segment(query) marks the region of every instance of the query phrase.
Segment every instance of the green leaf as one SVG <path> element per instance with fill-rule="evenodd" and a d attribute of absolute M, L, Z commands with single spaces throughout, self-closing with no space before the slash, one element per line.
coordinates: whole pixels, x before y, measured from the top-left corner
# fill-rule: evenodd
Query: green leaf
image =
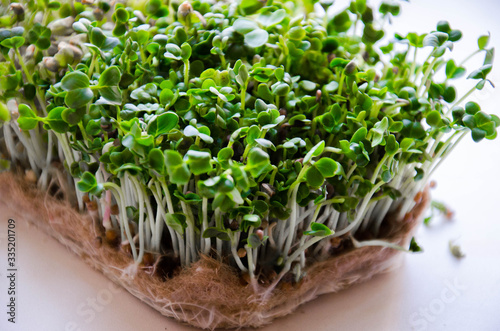
<path fill-rule="evenodd" d="M 165 221 L 166 225 L 170 227 L 180 234 L 183 235 L 185 230 L 187 227 L 186 217 L 185 215 L 180 213 L 171 214 L 166 212 L 165 217 Z"/>
<path fill-rule="evenodd" d="M 257 0 L 241 0 L 238 6 L 242 11 L 245 15 L 250 15 L 254 13 L 264 6 L 265 4 L 264 2 Z"/>
<path fill-rule="evenodd" d="M 181 48 L 177 45 L 172 43 L 168 43 L 165 47 L 166 51 L 164 54 L 165 58 L 176 60 L 180 60 L 182 59 L 181 55 L 182 53 Z"/>
<path fill-rule="evenodd" d="M 269 155 L 260 148 L 252 148 L 248 156 L 247 160 L 247 164 L 245 170 L 249 171 L 252 177 L 256 178 L 269 169 L 270 163 Z"/>
<path fill-rule="evenodd" d="M 19 126 L 22 130 L 27 131 L 33 129 L 37 126 L 38 122 L 37 116 L 36 115 L 30 107 L 24 104 L 19 104 L 18 109 L 20 117 L 17 120 Z"/>
<path fill-rule="evenodd" d="M 318 169 L 322 176 L 327 178 L 335 176 L 339 168 L 338 163 L 333 160 L 329 158 L 324 157 L 314 163 L 314 167 Z"/>
<path fill-rule="evenodd" d="M 244 168 L 244 167 L 233 164 L 231 167 L 231 173 L 238 189 L 244 192 L 244 191 L 248 191 L 250 187 L 250 181 Z"/>
<path fill-rule="evenodd" d="M 322 154 L 323 151 L 325 146 L 325 142 L 323 141 L 321 141 L 314 146 L 311 149 L 306 155 L 304 158 L 303 163 L 304 164 L 306 164 L 310 162 L 313 157 L 316 157 Z"/>
<path fill-rule="evenodd" d="M 278 24 L 282 22 L 283 20 L 287 15 L 286 11 L 283 9 L 279 9 L 277 10 L 272 12 L 268 12 L 264 14 L 260 14 L 258 18 L 257 18 L 259 22 L 263 25 L 267 27 L 271 27 Z"/>
<path fill-rule="evenodd" d="M 155 137 L 162 135 L 168 134 L 171 130 L 177 126 L 179 118 L 178 115 L 172 112 L 166 112 L 159 115 L 153 115 L 153 117 L 148 124 L 147 129 L 147 133 Z"/>
<path fill-rule="evenodd" d="M 114 13 L 113 16 L 114 20 L 117 22 L 126 23 L 129 19 L 129 14 L 127 10 L 123 8 L 117 8 Z"/>
<path fill-rule="evenodd" d="M 478 142 L 485 138 L 486 136 L 486 132 L 483 130 L 479 128 L 473 128 L 471 131 L 471 135 L 474 142 Z"/>
<path fill-rule="evenodd" d="M 244 215 L 243 218 L 242 222 L 240 225 L 240 229 L 243 231 L 248 232 L 249 227 L 251 226 L 255 228 L 258 228 L 261 224 L 261 219 L 258 215 L 254 214 L 246 214 L 248 215 Z"/>
<path fill-rule="evenodd" d="M 65 133 L 69 130 L 69 126 L 67 122 L 63 120 L 62 115 L 63 111 L 67 108 L 63 107 L 55 107 L 49 111 L 48 115 L 46 118 L 44 122 L 54 131 L 58 133 Z"/>
<path fill-rule="evenodd" d="M 485 65 L 484 65 L 478 69 L 472 72 L 467 78 L 468 79 L 486 79 L 487 75 L 488 75 L 492 68 L 492 64 L 487 64 Z"/>
<path fill-rule="evenodd" d="M 324 237 L 332 235 L 334 232 L 331 230 L 325 225 L 321 223 L 312 222 L 310 226 L 312 230 L 304 231 L 304 235 L 316 236 L 320 237 Z"/>
<path fill-rule="evenodd" d="M 80 191 L 89 193 L 94 195 L 99 196 L 103 190 L 103 188 L 102 184 L 98 184 L 96 179 L 94 175 L 87 171 L 85 172 L 84 172 L 81 178 L 77 183 L 77 187 Z"/>
<path fill-rule="evenodd" d="M 166 106 L 170 106 L 174 103 L 175 99 L 175 96 L 171 89 L 163 89 L 160 94 L 160 102 L 161 104 Z"/>
<path fill-rule="evenodd" d="M 254 48 L 262 46 L 268 41 L 269 35 L 267 31 L 259 28 L 258 29 L 252 30 L 252 31 L 245 34 L 244 39 L 245 43 Z"/>
<path fill-rule="evenodd" d="M 262 240 L 260 238 L 257 234 L 253 233 L 249 235 L 249 236 L 247 239 L 248 246 L 251 248 L 257 248 L 264 244 L 264 241 L 267 240 L 268 236 L 264 236 Z"/>
<path fill-rule="evenodd" d="M 340 67 L 344 68 L 350 61 L 351 60 L 345 59 L 338 57 L 339 58 L 335 58 L 329 63 L 330 68 Z"/>
<path fill-rule="evenodd" d="M 486 48 L 489 42 L 490 38 L 490 34 L 486 35 L 483 35 L 479 37 L 477 42 L 478 44 L 479 49 L 482 50 Z"/>
<path fill-rule="evenodd" d="M 448 39 L 449 37 L 447 33 L 441 32 L 433 32 L 427 35 L 426 35 L 423 41 L 423 46 L 430 46 L 435 48 L 440 46 L 444 44 Z"/>
<path fill-rule="evenodd" d="M 449 60 L 446 65 L 446 76 L 450 79 L 454 79 L 459 78 L 465 75 L 466 71 L 465 68 L 461 67 L 456 67 L 454 60 Z"/>
<path fill-rule="evenodd" d="M 244 87 L 246 82 L 248 81 L 249 77 L 248 70 L 244 64 L 240 66 L 238 70 L 238 76 L 243 84 L 240 83 L 241 86 Z"/>
<path fill-rule="evenodd" d="M 232 26 L 235 31 L 242 34 L 246 34 L 255 30 L 259 28 L 257 23 L 249 19 L 245 18 L 239 18 L 234 21 L 234 22 Z"/>
<path fill-rule="evenodd" d="M 229 147 L 225 147 L 219 151 L 217 157 L 219 161 L 225 161 L 230 159 L 233 157 L 234 153 L 233 149 Z"/>
<path fill-rule="evenodd" d="M 336 15 L 331 22 L 336 32 L 346 32 L 351 26 L 352 22 L 349 15 L 347 11 L 340 12 L 342 13 Z"/>
<path fill-rule="evenodd" d="M 7 107 L 7 105 L 0 101 L 0 123 L 5 122 L 9 122 L 11 119 L 11 115 L 9 110 Z"/>
<path fill-rule="evenodd" d="M 276 151 L 276 148 L 272 142 L 266 139 L 260 138 L 258 138 L 254 140 L 257 144 L 264 148 L 269 148 L 274 151 Z"/>
<path fill-rule="evenodd" d="M 174 195 L 182 201 L 188 204 L 196 205 L 201 202 L 202 202 L 202 200 L 200 196 L 194 193 L 190 192 L 186 194 L 185 195 L 180 192 L 176 190 L 175 192 L 174 190 Z"/>
<path fill-rule="evenodd" d="M 320 187 L 324 183 L 325 179 L 321 172 L 318 168 L 313 166 L 308 169 L 307 170 L 305 176 L 308 185 L 314 188 Z"/>
<path fill-rule="evenodd" d="M 141 172 L 142 170 L 142 168 L 134 164 L 130 163 L 127 163 L 123 164 L 115 170 L 116 173 L 125 172 L 125 171 L 129 173 L 134 176 L 135 176 Z"/>
<path fill-rule="evenodd" d="M 118 85 L 121 79 L 121 74 L 120 69 L 116 66 L 111 66 L 102 72 L 99 78 L 99 87 L 119 86 Z"/>
<path fill-rule="evenodd" d="M 384 135 L 386 131 L 388 128 L 389 123 L 387 117 L 384 117 L 381 121 L 376 123 L 374 126 L 370 131 L 372 135 L 372 141 L 371 146 L 374 147 L 382 143 L 383 141 Z"/>
<path fill-rule="evenodd" d="M 438 111 L 434 110 L 429 113 L 426 118 L 426 121 L 429 126 L 436 127 L 440 125 L 441 121 L 441 115 Z"/>
<path fill-rule="evenodd" d="M 210 153 L 200 151 L 190 150 L 186 153 L 185 158 L 192 173 L 196 175 L 200 175 L 211 171 L 212 169 L 211 162 L 210 164 L 211 157 Z"/>
<path fill-rule="evenodd" d="M 47 8 L 51 10 L 57 10 L 61 7 L 61 3 L 60 3 L 56 1 L 52 1 L 48 3 Z"/>
<path fill-rule="evenodd" d="M 314 91 L 316 88 L 317 84 L 311 81 L 306 80 L 302 80 L 301 82 L 300 80 L 299 86 L 306 91 Z"/>
<path fill-rule="evenodd" d="M 288 32 L 288 37 L 293 40 L 301 40 L 306 36 L 306 32 L 303 27 L 299 26 L 294 26 L 296 27 L 292 27 Z"/>
<path fill-rule="evenodd" d="M 399 144 L 396 140 L 395 136 L 391 134 L 388 137 L 385 148 L 386 153 L 390 154 L 388 155 L 392 155 L 396 154 L 399 149 Z"/>
<path fill-rule="evenodd" d="M 352 143 L 357 143 L 364 139 L 366 139 L 365 138 L 367 134 L 367 130 L 365 127 L 361 127 L 354 133 L 350 141 Z"/>
<path fill-rule="evenodd" d="M 67 91 L 71 91 L 77 89 L 85 88 L 89 87 L 90 84 L 89 79 L 87 75 L 80 71 L 72 71 L 74 72 L 69 72 L 65 75 L 61 81 L 61 86 L 63 90 Z"/>
<path fill-rule="evenodd" d="M 414 122 L 410 120 L 404 119 L 403 122 L 403 128 L 400 132 L 406 137 L 407 137 L 415 139 L 420 139 L 426 136 L 425 130 L 420 122 Z"/>
<path fill-rule="evenodd" d="M 467 102 L 465 106 L 465 110 L 466 114 L 470 115 L 474 115 L 478 112 L 480 111 L 480 107 L 477 103 L 470 101 L 471 102 Z"/>
<path fill-rule="evenodd" d="M 186 61 L 191 57 L 192 51 L 191 46 L 186 42 L 184 42 L 181 46 L 181 56 L 184 61 Z"/>
<path fill-rule="evenodd" d="M 115 47 L 120 44 L 120 42 L 118 38 L 112 37 L 107 37 L 101 29 L 97 27 L 93 27 L 91 30 L 90 35 L 90 42 L 101 50 L 104 51 L 109 51 L 113 49 Z"/>
<path fill-rule="evenodd" d="M 85 192 L 90 192 L 97 184 L 97 180 L 96 180 L 94 175 L 89 172 L 85 172 L 82 176 L 80 181 L 78 182 L 77 183 L 77 187 L 80 191 Z"/>
<path fill-rule="evenodd" d="M 165 161 L 163 153 L 160 149 L 154 148 L 149 151 L 148 156 L 148 162 L 149 166 L 160 174 L 163 174 L 164 172 L 165 165 Z"/>
<path fill-rule="evenodd" d="M 174 184 L 184 185 L 188 183 L 191 176 L 191 173 L 186 163 L 184 162 L 180 153 L 176 151 L 171 150 L 167 150 L 164 152 L 165 158 L 165 163 L 169 177 L 170 181 Z"/>
<path fill-rule="evenodd" d="M 230 238 L 226 230 L 222 230 L 215 227 L 209 227 L 203 232 L 202 237 L 205 238 L 217 238 L 224 241 L 230 241 Z"/>
<path fill-rule="evenodd" d="M 61 81 L 61 86 L 63 90 L 68 91 L 66 95 L 65 100 L 66 105 L 70 108 L 78 108 L 83 106 L 90 102 L 93 99 L 94 95 L 92 91 L 89 87 L 90 83 L 87 75 L 80 71 L 73 71 L 66 74 Z"/>
<path fill-rule="evenodd" d="M 412 252 L 421 252 L 423 251 L 421 247 L 416 242 L 414 237 L 413 236 L 410 243 L 409 250 Z"/>
<path fill-rule="evenodd" d="M 16 49 L 20 47 L 25 44 L 25 40 L 24 38 L 19 36 L 15 36 L 15 37 L 8 38 L 1 41 L 0 44 L 0 45 L 5 47 L 8 48 L 14 48 Z"/>
<path fill-rule="evenodd" d="M 381 177 L 383 181 L 387 183 L 388 182 L 392 179 L 392 175 L 390 171 L 388 170 L 386 170 L 382 172 Z"/>

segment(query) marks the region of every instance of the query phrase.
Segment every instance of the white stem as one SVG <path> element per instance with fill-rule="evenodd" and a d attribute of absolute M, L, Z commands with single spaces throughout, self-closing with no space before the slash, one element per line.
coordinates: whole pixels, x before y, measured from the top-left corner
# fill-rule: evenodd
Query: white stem
<path fill-rule="evenodd" d="M 128 172 L 125 172 L 125 176 L 129 178 L 133 185 L 135 185 L 136 193 L 138 198 L 139 220 L 138 226 L 139 228 L 139 254 L 136 260 L 137 264 L 141 262 L 144 254 L 145 239 L 144 232 L 144 199 L 140 185 L 135 177 L 128 174 Z"/>

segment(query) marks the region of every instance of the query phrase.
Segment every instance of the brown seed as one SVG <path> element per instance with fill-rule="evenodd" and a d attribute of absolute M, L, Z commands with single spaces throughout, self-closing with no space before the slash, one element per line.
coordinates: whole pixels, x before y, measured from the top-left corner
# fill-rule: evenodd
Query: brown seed
<path fill-rule="evenodd" d="M 187 1 L 184 1 L 178 8 L 178 15 L 181 16 L 185 17 L 191 13 L 193 12 L 193 8 L 191 4 Z"/>
<path fill-rule="evenodd" d="M 241 276 L 240 280 L 241 280 L 243 285 L 249 284 L 251 281 L 250 275 L 247 273 L 243 273 Z"/>
<path fill-rule="evenodd" d="M 149 252 L 145 252 L 143 256 L 143 264 L 146 266 L 151 266 L 155 263 L 155 259 L 153 254 Z"/>
<path fill-rule="evenodd" d="M 287 114 L 287 110 L 283 108 L 281 108 L 279 109 L 280 115 L 282 115 L 286 116 Z"/>
<path fill-rule="evenodd" d="M 421 202 L 423 195 L 423 193 L 421 192 L 419 192 L 415 195 L 414 200 L 417 204 Z"/>
<path fill-rule="evenodd" d="M 52 72 L 57 72 L 60 68 L 60 63 L 53 57 L 45 57 L 42 59 L 42 63 L 44 67 L 48 70 Z"/>
<path fill-rule="evenodd" d="M 331 248 L 335 249 L 341 246 L 343 239 L 340 237 L 335 237 L 330 239 Z"/>
<path fill-rule="evenodd" d="M 109 131 L 112 127 L 111 124 L 101 124 L 101 129 L 105 131 Z"/>
<path fill-rule="evenodd" d="M 245 257 L 247 253 L 245 249 L 243 248 L 238 249 L 238 253 L 237 251 L 239 257 L 242 258 L 244 258 Z"/>
<path fill-rule="evenodd" d="M 329 199 L 333 198 L 335 192 L 334 187 L 334 186 L 329 183 L 328 182 L 326 186 L 327 194 L 327 199 Z"/>
<path fill-rule="evenodd" d="M 30 45 L 26 48 L 25 55 L 26 59 L 29 59 L 33 57 L 35 51 L 35 47 L 34 45 Z"/>
<path fill-rule="evenodd" d="M 316 101 L 318 104 L 321 100 L 322 92 L 319 88 L 316 92 Z"/>
<path fill-rule="evenodd" d="M 119 213 L 119 206 L 116 204 L 115 204 L 110 207 L 111 215 L 118 215 Z"/>
<path fill-rule="evenodd" d="M 100 21 L 102 20 L 104 16 L 104 12 L 99 8 L 94 8 L 93 13 L 96 20 Z"/>
<path fill-rule="evenodd" d="M 112 229 L 108 229 L 107 231 L 106 229 L 106 240 L 110 243 L 114 243 L 116 240 L 118 236 L 117 232 L 116 231 Z"/>
<path fill-rule="evenodd" d="M 260 240 L 263 240 L 264 234 L 263 230 L 259 229 L 256 231 L 256 233 Z"/>
<path fill-rule="evenodd" d="M 25 173 L 25 178 L 28 182 L 35 183 L 37 182 L 37 177 L 34 171 L 32 170 L 26 170 Z"/>
<path fill-rule="evenodd" d="M 447 207 L 446 215 L 447 216 L 445 216 L 447 220 L 451 220 L 453 218 L 454 214 L 454 212 L 448 208 Z"/>
<path fill-rule="evenodd" d="M 86 206 L 89 211 L 96 211 L 98 210 L 98 206 L 96 202 L 97 201 L 88 201 L 90 202 L 86 203 Z"/>
<path fill-rule="evenodd" d="M 10 8 L 14 13 L 17 16 L 23 15 L 24 14 L 24 10 L 23 6 L 19 3 L 12 3 L 11 5 L 10 3 Z"/>
<path fill-rule="evenodd" d="M 82 200 L 85 204 L 89 203 L 91 201 L 88 195 L 89 194 L 85 194 L 84 196 L 83 194 Z"/>
<path fill-rule="evenodd" d="M 349 75 L 353 74 L 357 67 L 355 60 L 351 60 L 346 66 L 344 69 L 344 72 L 348 75 Z"/>
<path fill-rule="evenodd" d="M 275 190 L 274 187 L 266 183 L 264 183 L 260 186 L 262 187 L 262 191 L 271 197 L 275 194 Z"/>
<path fill-rule="evenodd" d="M 431 180 L 433 181 L 430 181 L 429 186 L 431 188 L 435 188 L 437 186 L 437 182 L 435 180 Z"/>
<path fill-rule="evenodd" d="M 263 222 L 262 220 L 261 229 L 262 229 L 264 230 L 268 228 L 269 224 L 269 222 L 265 220 Z"/>
<path fill-rule="evenodd" d="M 230 226 L 229 226 L 231 230 L 235 231 L 238 230 L 239 226 L 239 223 L 235 220 L 233 220 L 230 224 Z"/>

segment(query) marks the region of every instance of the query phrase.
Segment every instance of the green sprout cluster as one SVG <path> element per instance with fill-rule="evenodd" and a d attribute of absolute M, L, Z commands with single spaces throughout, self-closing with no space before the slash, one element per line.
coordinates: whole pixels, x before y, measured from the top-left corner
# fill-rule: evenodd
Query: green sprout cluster
<path fill-rule="evenodd" d="M 449 59 L 452 50 L 463 34 L 444 21 L 438 23 L 435 31 L 424 34 L 385 36 L 384 28 L 400 11 L 400 4 L 386 1 L 374 8 L 362 0 L 353 0 L 347 8 L 339 8 L 330 1 L 264 1 L 254 0 L 222 1 L 200 0 L 189 2 L 150 0 L 111 4 L 105 1 L 63 2 L 45 0 L 6 4 L 0 7 L 0 108 L 2 168 L 24 169 L 43 191 L 56 187 L 66 198 L 74 196 L 81 211 L 86 205 L 97 224 L 98 234 L 130 253 L 137 266 L 146 256 L 172 255 L 181 266 L 188 266 L 203 255 L 212 255 L 237 268 L 254 283 L 264 279 L 277 281 L 289 273 L 299 281 L 307 264 L 331 255 L 333 237 L 350 238 L 355 247 L 377 245 L 405 249 L 380 239 L 381 230 L 390 218 L 403 222 L 427 184 L 429 177 L 463 137 L 470 135 L 474 141 L 496 138 L 500 118 L 483 112 L 478 104 L 466 100 L 474 91 L 485 88 L 495 52 L 488 48 L 489 35 L 481 36 L 472 55 L 484 55 L 484 65 L 467 74 L 464 62 Z M 460 97 L 452 84 L 459 78 L 470 80 L 471 89 Z M 369 241 L 355 240 L 360 234 Z M 419 247 L 412 240 L 411 251 Z"/>

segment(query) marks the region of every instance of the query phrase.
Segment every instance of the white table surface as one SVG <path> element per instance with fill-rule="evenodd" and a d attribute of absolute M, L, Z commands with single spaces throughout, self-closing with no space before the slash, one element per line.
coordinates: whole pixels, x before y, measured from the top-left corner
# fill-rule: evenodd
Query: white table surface
<path fill-rule="evenodd" d="M 500 330 L 500 217 L 496 208 L 500 206 L 500 139 L 476 144 L 466 138 L 435 174 L 438 185 L 433 192 L 433 198 L 447 203 L 456 214 L 453 220 L 434 219 L 430 227 L 422 227 L 417 234 L 417 240 L 424 249 L 424 254 L 405 255 L 403 265 L 398 269 L 336 294 L 325 295 L 300 308 L 293 314 L 264 327 L 262 331 L 287 330 L 294 331 L 307 330 Z M 161 315 L 125 291 L 114 286 L 106 277 L 90 268 L 57 242 L 17 218 L 18 304 L 16 325 L 7 323 L 6 232 L 10 211 L 0 209 L 0 330 L 98 330 L 194 330 Z M 433 30 L 438 20 L 447 19 L 453 28 L 460 28 L 464 33 L 464 37 L 454 50 L 454 58 L 461 60 L 476 48 L 476 37 L 489 31 L 492 35 L 491 45 L 500 46 L 500 2 L 493 0 L 448 0 L 444 1 L 414 0 L 411 4 L 403 3 L 403 14 L 394 21 L 394 29 L 402 33 L 414 31 L 421 33 Z M 489 86 L 473 95 L 485 111 L 499 114 L 500 94 Z M 458 238 L 466 257 L 459 260 L 453 257 L 448 250 L 448 240 Z M 492 72 L 489 78 L 500 86 L 500 70 L 498 65 Z M 483 59 L 470 62 L 469 68 L 475 69 Z M 462 91 L 468 88 L 468 82 L 460 86 Z"/>

